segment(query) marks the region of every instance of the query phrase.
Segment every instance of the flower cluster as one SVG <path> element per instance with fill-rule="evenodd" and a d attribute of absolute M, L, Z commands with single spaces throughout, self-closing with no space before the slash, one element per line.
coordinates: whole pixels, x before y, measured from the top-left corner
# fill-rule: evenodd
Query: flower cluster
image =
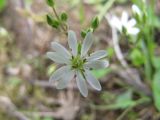
<path fill-rule="evenodd" d="M 88 95 L 88 91 L 86 81 L 95 89 L 99 91 L 101 90 L 101 86 L 98 80 L 92 75 L 91 70 L 93 69 L 97 69 L 106 68 L 109 64 L 110 63 L 106 60 L 99 60 L 101 59 L 105 57 L 106 57 L 107 54 L 105 50 L 100 50 L 93 53 L 89 55 L 88 52 L 93 42 L 93 37 L 92 32 L 88 32 L 82 44 L 78 44 L 78 43 L 75 32 L 74 32 L 70 30 L 68 33 L 68 41 L 69 47 L 71 50 L 71 52 L 70 52 L 65 48 L 63 46 L 56 42 L 52 42 L 51 45 L 53 49 L 56 52 L 47 52 L 47 56 L 52 60 L 57 63 L 62 64 L 63 66 L 54 72 L 52 76 L 50 77 L 49 82 L 52 84 L 57 82 L 56 87 L 57 89 L 61 89 L 66 88 L 69 82 L 74 78 L 76 79 L 76 82 L 79 90 L 81 94 L 85 97 Z"/>

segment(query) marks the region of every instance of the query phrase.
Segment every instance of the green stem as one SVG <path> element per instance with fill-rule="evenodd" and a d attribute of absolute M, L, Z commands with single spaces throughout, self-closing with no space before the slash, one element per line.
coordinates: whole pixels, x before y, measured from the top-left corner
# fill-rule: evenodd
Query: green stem
<path fill-rule="evenodd" d="M 55 8 L 53 6 L 53 11 L 57 19 L 60 20 L 60 19 L 57 13 Z"/>
<path fill-rule="evenodd" d="M 52 7 L 54 13 L 57 19 L 61 24 L 61 27 L 66 34 L 67 32 L 67 25 L 62 23 L 60 17 L 59 19 L 59 15 L 58 15 L 56 10 L 55 7 Z"/>

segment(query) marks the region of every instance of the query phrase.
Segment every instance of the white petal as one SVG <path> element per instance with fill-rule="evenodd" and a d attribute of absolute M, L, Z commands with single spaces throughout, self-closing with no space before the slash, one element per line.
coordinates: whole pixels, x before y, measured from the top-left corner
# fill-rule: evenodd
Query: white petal
<path fill-rule="evenodd" d="M 121 21 L 124 26 L 127 24 L 129 16 L 128 16 L 127 12 L 124 11 L 122 14 Z"/>
<path fill-rule="evenodd" d="M 134 27 L 127 30 L 128 33 L 133 35 L 137 35 L 140 31 L 138 28 Z"/>
<path fill-rule="evenodd" d="M 81 51 L 81 56 L 85 56 L 90 48 L 93 42 L 93 39 L 92 32 L 88 32 L 83 42 L 82 48 Z"/>
<path fill-rule="evenodd" d="M 111 26 L 115 26 L 115 22 L 120 22 L 119 18 L 116 16 L 109 16 L 111 17 L 107 17 L 108 22 Z"/>
<path fill-rule="evenodd" d="M 91 54 L 87 59 L 87 61 L 91 61 L 96 60 L 103 58 L 107 56 L 107 52 L 104 50 L 100 50 L 98 51 L 97 51 Z"/>
<path fill-rule="evenodd" d="M 64 74 L 65 73 L 68 71 L 70 71 L 70 70 L 69 66 L 64 66 L 55 71 L 51 77 L 50 76 L 49 83 L 53 83 L 61 78 Z"/>
<path fill-rule="evenodd" d="M 52 60 L 57 63 L 62 64 L 67 63 L 65 64 L 69 63 L 69 59 L 67 59 L 63 56 L 59 54 L 56 52 L 47 52 L 47 57 L 51 59 Z"/>
<path fill-rule="evenodd" d="M 85 97 L 87 97 L 88 93 L 87 85 L 86 84 L 85 80 L 80 72 L 76 72 L 77 77 L 76 78 L 77 85 L 81 94 Z"/>
<path fill-rule="evenodd" d="M 61 55 L 68 59 L 70 59 L 71 55 L 70 54 L 65 47 L 64 47 L 60 44 L 56 42 L 52 42 L 51 45 L 53 50 L 54 50 Z"/>
<path fill-rule="evenodd" d="M 91 61 L 87 62 L 84 66 L 85 66 L 85 68 L 100 69 L 105 68 L 109 66 L 109 62 L 105 60 L 94 60 L 96 61 Z"/>
<path fill-rule="evenodd" d="M 88 83 L 95 89 L 99 91 L 102 89 L 100 84 L 98 80 L 92 75 L 90 71 L 86 70 L 85 69 L 85 74 L 86 72 L 85 76 Z"/>
<path fill-rule="evenodd" d="M 71 70 L 69 71 L 68 71 L 65 73 L 64 74 L 58 82 L 57 86 L 55 87 L 58 89 L 62 89 L 66 88 L 68 84 L 73 78 L 75 74 L 76 73 L 72 70 Z"/>
<path fill-rule="evenodd" d="M 132 8 L 133 12 L 138 13 L 136 14 L 141 15 L 141 11 L 138 7 L 138 6 L 134 4 L 133 6 L 132 4 Z"/>
<path fill-rule="evenodd" d="M 134 19 L 130 19 L 132 20 L 129 20 L 126 27 L 129 28 L 127 27 L 132 27 L 136 25 L 136 20 Z"/>
<path fill-rule="evenodd" d="M 70 49 L 71 47 L 72 53 L 75 57 L 77 54 L 77 40 L 76 35 L 74 31 L 69 30 L 68 35 L 68 42 Z"/>
<path fill-rule="evenodd" d="M 122 29 L 122 24 L 118 17 L 114 16 L 113 17 L 111 21 L 112 21 L 112 27 L 114 27 L 118 29 L 120 32 Z"/>

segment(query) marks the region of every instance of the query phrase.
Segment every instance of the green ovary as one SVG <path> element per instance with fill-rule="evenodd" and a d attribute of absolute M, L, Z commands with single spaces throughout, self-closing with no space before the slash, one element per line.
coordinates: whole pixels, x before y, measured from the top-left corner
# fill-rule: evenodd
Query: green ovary
<path fill-rule="evenodd" d="M 82 59 L 79 55 L 71 58 L 73 59 L 71 60 L 72 62 L 71 61 L 72 67 L 73 69 L 82 70 L 83 70 L 83 66 L 85 62 L 85 59 Z"/>

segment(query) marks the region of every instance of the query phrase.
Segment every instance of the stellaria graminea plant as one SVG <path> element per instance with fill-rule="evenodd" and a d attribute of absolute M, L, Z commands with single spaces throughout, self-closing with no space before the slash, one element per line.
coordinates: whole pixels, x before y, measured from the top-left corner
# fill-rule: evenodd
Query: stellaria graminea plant
<path fill-rule="evenodd" d="M 77 85 L 79 90 L 81 94 L 85 97 L 88 95 L 88 91 L 86 81 L 95 89 L 99 91 L 101 90 L 101 86 L 98 80 L 92 75 L 91 70 L 93 69 L 97 69 L 106 68 L 109 64 L 110 63 L 106 60 L 100 60 L 105 57 L 106 57 L 107 54 L 105 50 L 100 50 L 88 55 L 88 52 L 93 42 L 93 37 L 92 32 L 88 32 L 82 44 L 78 44 L 75 32 L 74 32 L 70 30 L 68 33 L 68 41 L 69 47 L 71 50 L 71 52 L 70 52 L 65 48 L 63 46 L 56 42 L 52 42 L 51 45 L 53 49 L 56 52 L 47 52 L 47 56 L 56 63 L 61 64 L 63 64 L 63 66 L 54 72 L 52 76 L 50 77 L 49 82 L 52 84 L 56 82 L 57 81 L 56 87 L 57 89 L 61 89 L 66 88 L 69 82 L 74 78 L 76 79 Z"/>

